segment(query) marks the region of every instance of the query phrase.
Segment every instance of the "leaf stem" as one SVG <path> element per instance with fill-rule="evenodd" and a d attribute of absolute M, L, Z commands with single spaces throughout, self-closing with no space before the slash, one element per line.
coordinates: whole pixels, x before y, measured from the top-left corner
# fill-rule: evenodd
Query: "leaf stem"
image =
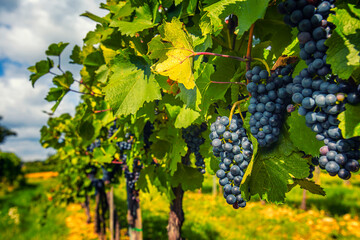
<path fill-rule="evenodd" d="M 229 118 L 229 125 L 232 119 L 232 117 L 236 108 L 237 105 L 241 103 L 241 101 L 238 101 L 234 103 L 231 109 L 230 115 Z"/>
<path fill-rule="evenodd" d="M 229 55 L 220 54 L 209 52 L 195 52 L 191 55 L 193 56 L 202 55 L 206 55 L 217 56 L 222 57 L 235 59 L 239 61 L 247 62 L 249 61 L 248 59 L 235 56 Z"/>
<path fill-rule="evenodd" d="M 80 81 L 75 79 L 74 80 L 74 81 L 79 83 L 80 84 L 84 85 L 85 88 L 90 91 L 90 94 L 93 95 L 98 94 L 96 93 L 95 92 L 91 90 L 91 88 L 84 83 L 82 79 Z"/>
<path fill-rule="evenodd" d="M 58 59 L 58 69 L 64 74 L 66 73 L 62 70 L 61 65 L 61 57 L 59 54 Z"/>
<path fill-rule="evenodd" d="M 220 84 L 230 84 L 228 83 L 233 84 L 237 84 L 241 85 L 246 86 L 246 84 L 242 82 L 223 82 L 215 81 L 211 81 L 211 83 Z"/>
<path fill-rule="evenodd" d="M 268 71 L 269 76 L 271 76 L 271 72 L 269 67 L 265 60 L 258 58 L 254 58 L 252 59 L 260 62 L 265 66 L 267 71 Z"/>
<path fill-rule="evenodd" d="M 92 112 L 96 113 L 100 113 L 109 111 L 113 110 L 110 108 L 109 109 L 99 110 L 95 110 Z"/>

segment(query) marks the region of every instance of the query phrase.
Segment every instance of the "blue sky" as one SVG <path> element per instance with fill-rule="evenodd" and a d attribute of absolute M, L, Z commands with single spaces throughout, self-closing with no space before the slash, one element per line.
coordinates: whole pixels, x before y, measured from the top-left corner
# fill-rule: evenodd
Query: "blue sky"
<path fill-rule="evenodd" d="M 72 47 L 76 44 L 81 46 L 87 32 L 94 29 L 96 24 L 90 20 L 79 15 L 87 11 L 102 16 L 107 13 L 98 8 L 102 0 L 55 0 L 51 1 L 43 0 L 0 0 L 0 109 L 0 114 L 3 118 L 1 124 L 6 126 L 17 132 L 17 137 L 9 137 L 4 144 L 0 145 L 0 150 L 14 152 L 25 161 L 29 161 L 46 158 L 54 150 L 43 149 L 39 143 L 40 135 L 40 128 L 44 125 L 49 117 L 41 111 L 50 111 L 52 105 L 44 100 L 50 85 L 51 77 L 38 80 L 34 89 L 30 84 L 28 67 L 40 60 L 45 58 L 45 51 L 50 44 L 56 42 L 69 42 L 70 44 L 64 52 L 62 58 L 62 68 L 73 72 L 77 78 L 81 67 L 69 64 L 65 61 L 71 53 Z M 79 96 L 72 92 L 64 100 L 56 112 L 56 116 L 66 112 L 73 113 L 75 106 L 79 100 Z"/>

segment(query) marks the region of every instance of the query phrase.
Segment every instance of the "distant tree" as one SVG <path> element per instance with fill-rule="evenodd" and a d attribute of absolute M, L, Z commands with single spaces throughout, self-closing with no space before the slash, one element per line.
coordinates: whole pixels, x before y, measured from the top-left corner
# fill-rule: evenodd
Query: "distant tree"
<path fill-rule="evenodd" d="M 4 143 L 6 138 L 9 136 L 16 136 L 17 134 L 17 133 L 12 131 L 4 126 L 3 127 L 0 123 L 0 144 Z M 0 121 L 1 121 L 3 117 L 1 115 L 0 117 Z"/>

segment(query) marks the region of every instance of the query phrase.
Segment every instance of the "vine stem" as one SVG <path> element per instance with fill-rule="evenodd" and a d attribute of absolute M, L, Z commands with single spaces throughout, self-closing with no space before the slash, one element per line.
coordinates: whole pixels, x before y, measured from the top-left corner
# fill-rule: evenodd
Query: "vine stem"
<path fill-rule="evenodd" d="M 237 84 L 241 85 L 246 86 L 246 84 L 242 82 L 225 82 L 211 81 L 211 83 L 220 84 L 230 84 L 228 83 L 233 84 Z"/>
<path fill-rule="evenodd" d="M 255 23 L 253 23 L 250 28 L 249 32 L 249 36 L 247 50 L 246 58 L 250 60 L 251 58 L 251 56 L 252 42 L 254 29 Z M 246 71 L 249 71 L 251 67 L 251 61 L 247 61 L 246 64 Z M 247 80 L 247 84 L 249 84 L 250 80 L 248 78 Z M 251 94 L 249 91 L 249 95 L 251 98 Z"/>
<path fill-rule="evenodd" d="M 249 59 L 251 59 L 251 53 L 252 45 L 253 35 L 255 23 L 253 23 L 250 28 L 249 32 L 249 36 L 247 50 L 246 58 Z M 249 71 L 251 67 L 251 62 L 249 61 L 247 62 L 246 63 L 246 71 Z M 247 83 L 249 83 L 249 80 L 247 80 Z"/>
<path fill-rule="evenodd" d="M 262 59 L 258 58 L 254 58 L 252 59 L 260 62 L 265 66 L 267 71 L 268 71 L 269 76 L 271 76 L 271 71 L 267 63 Z"/>
<path fill-rule="evenodd" d="M 231 121 L 235 110 L 237 105 L 241 103 L 241 101 L 238 101 L 234 103 L 231 109 L 231 110 L 229 118 L 229 125 Z"/>
<path fill-rule="evenodd" d="M 90 87 L 85 84 L 82 79 L 80 81 L 75 79 L 74 80 L 74 81 L 79 83 L 80 84 L 84 85 L 84 87 L 90 91 L 91 95 L 95 95 L 96 93 L 92 91 Z"/>
<path fill-rule="evenodd" d="M 244 122 L 245 122 L 244 117 L 242 115 L 240 105 L 241 103 L 248 100 L 250 98 L 247 98 L 240 100 L 234 103 L 231 110 L 229 118 L 229 122 L 231 122 L 232 117 L 235 111 L 236 107 L 238 107 L 238 109 L 240 116 L 243 121 Z"/>
<path fill-rule="evenodd" d="M 109 111 L 113 110 L 110 108 L 109 109 L 99 110 L 95 110 L 92 112 L 96 113 L 100 113 Z"/>

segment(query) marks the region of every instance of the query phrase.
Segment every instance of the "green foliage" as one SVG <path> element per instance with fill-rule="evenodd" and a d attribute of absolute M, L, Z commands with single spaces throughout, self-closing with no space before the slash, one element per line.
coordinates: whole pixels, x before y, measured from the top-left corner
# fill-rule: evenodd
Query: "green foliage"
<path fill-rule="evenodd" d="M 295 111 L 288 117 L 286 122 L 289 127 L 289 136 L 291 140 L 298 149 L 306 153 L 307 154 L 314 156 L 318 156 L 319 154 L 319 150 L 323 145 L 323 143 L 315 139 L 316 134 L 309 128 L 307 126 L 306 128 L 305 119 L 303 116 L 301 116 Z"/>
<path fill-rule="evenodd" d="M 350 4 L 342 4 L 337 7 L 335 11 L 337 15 L 330 15 L 328 20 L 336 25 L 336 27 L 330 38 L 325 42 L 329 47 L 327 52 L 328 56 L 327 61 L 331 66 L 334 72 L 339 75 L 340 78 L 347 79 L 352 75 L 355 70 L 360 67 L 360 33 L 358 29 L 360 28 L 359 11 L 354 5 Z"/>
<path fill-rule="evenodd" d="M 210 123 L 219 115 L 229 115 L 232 104 L 240 99 L 244 99 L 240 106 L 242 112 L 246 112 L 249 104 L 245 78 L 246 64 L 241 58 L 251 49 L 251 57 L 264 59 L 270 68 L 282 54 L 299 56 L 297 35 L 298 31 L 286 26 L 272 1 L 266 0 L 169 0 L 160 2 L 152 0 L 145 1 L 129 0 L 125 1 L 110 1 L 101 4 L 101 8 L 109 12 L 103 18 L 87 12 L 82 15 L 98 23 L 96 28 L 85 36 L 83 47 L 75 46 L 70 57 L 72 63 L 84 65 L 80 72 L 81 80 L 74 79 L 73 74 L 62 69 L 59 62 L 61 53 L 68 43 L 51 44 L 46 52 L 48 57 L 28 69 L 32 72 L 30 79 L 33 85 L 40 78 L 48 73 L 53 75 L 53 84 L 45 100 L 54 103 L 54 112 L 74 84 L 80 84 L 81 100 L 73 116 L 66 114 L 50 119 L 41 131 L 41 142 L 43 146 L 57 149 L 58 160 L 61 164 L 62 185 L 59 191 L 60 198 L 72 201 L 81 200 L 88 185 L 83 172 L 91 165 L 103 165 L 120 158 L 116 142 L 124 140 L 125 132 L 134 133 L 134 142 L 132 150 L 127 152 L 129 162 L 138 157 L 144 165 L 138 187 L 147 190 L 154 188 L 163 193 L 170 199 L 174 197 L 171 188 L 180 184 L 184 190 L 199 188 L 203 179 L 197 170 L 183 159 L 188 157 L 186 144 L 181 136 L 181 129 L 195 123 Z M 289 184 L 297 184 L 316 193 L 322 193 L 318 188 L 305 180 L 309 172 L 307 159 L 303 157 L 304 153 L 316 156 L 321 143 L 315 139 L 315 134 L 305 126 L 303 118 L 294 113 L 288 117 L 279 142 L 270 149 L 258 148 L 256 138 L 250 136 L 254 145 L 254 155 L 244 176 L 241 188 L 246 198 L 256 195 L 269 201 L 279 203 L 284 202 Z M 329 47 L 327 58 L 335 73 L 346 80 L 351 77 L 357 83 L 359 74 L 359 10 L 352 3 L 343 3 L 335 10 L 337 15 L 331 15 L 329 19 L 337 25 L 332 37 L 326 43 Z M 359 136 L 358 129 L 357 107 L 347 106 L 347 110 L 339 116 L 342 130 L 346 137 Z M 206 163 L 207 171 L 214 174 L 218 167 L 218 160 L 213 157 L 206 132 L 206 144 L 200 148 Z M 152 144 L 145 150 L 144 127 L 147 121 L 151 122 L 154 128 L 149 140 Z M 112 138 L 108 138 L 107 132 L 115 119 L 119 129 Z M 101 146 L 90 153 L 85 149 L 96 139 L 101 140 Z M 254 25 L 253 43 L 248 50 L 249 29 Z M 233 13 L 238 18 L 230 24 L 225 23 L 225 17 Z M 304 68 L 304 61 L 300 61 L 295 67 L 295 74 Z M 245 128 L 248 128 L 249 114 L 246 114 Z"/>
<path fill-rule="evenodd" d="M 339 128 L 341 129 L 343 137 L 346 138 L 350 138 L 358 136 L 360 136 L 360 115 L 359 117 L 360 106 L 359 104 L 355 106 L 349 104 L 345 104 L 346 109 L 345 111 L 339 114 L 338 118 L 340 121 Z"/>
<path fill-rule="evenodd" d="M 5 187 L 8 185 L 12 186 L 15 185 L 21 185 L 25 183 L 25 181 L 23 173 L 21 169 L 21 159 L 14 154 L 15 153 L 0 152 L 0 181 L 2 186 L 0 187 Z"/>
<path fill-rule="evenodd" d="M 303 189 L 307 190 L 312 193 L 320 195 L 325 196 L 326 194 L 322 187 L 321 187 L 317 184 L 314 182 L 310 180 L 304 179 L 294 179 L 294 183 L 289 185 L 288 186 L 289 191 L 293 189 L 295 186 L 299 185 L 301 189 Z"/>
<path fill-rule="evenodd" d="M 269 149 L 264 148 L 262 149 L 258 149 L 256 156 L 252 160 L 252 166 L 249 166 L 244 177 L 241 188 L 247 200 L 250 196 L 258 194 L 261 198 L 272 202 L 279 203 L 284 202 L 288 183 L 293 177 L 302 179 L 308 176 L 308 167 L 307 160 L 303 158 L 301 153 L 299 153 L 296 147 L 287 135 L 283 134 L 277 143 Z"/>
<path fill-rule="evenodd" d="M 0 123 L 0 144 L 4 143 L 7 137 L 11 136 L 15 136 L 17 135 L 16 132 L 12 131 L 6 127 L 1 125 Z M 0 116 L 0 121 L 2 120 L 2 116 Z"/>

